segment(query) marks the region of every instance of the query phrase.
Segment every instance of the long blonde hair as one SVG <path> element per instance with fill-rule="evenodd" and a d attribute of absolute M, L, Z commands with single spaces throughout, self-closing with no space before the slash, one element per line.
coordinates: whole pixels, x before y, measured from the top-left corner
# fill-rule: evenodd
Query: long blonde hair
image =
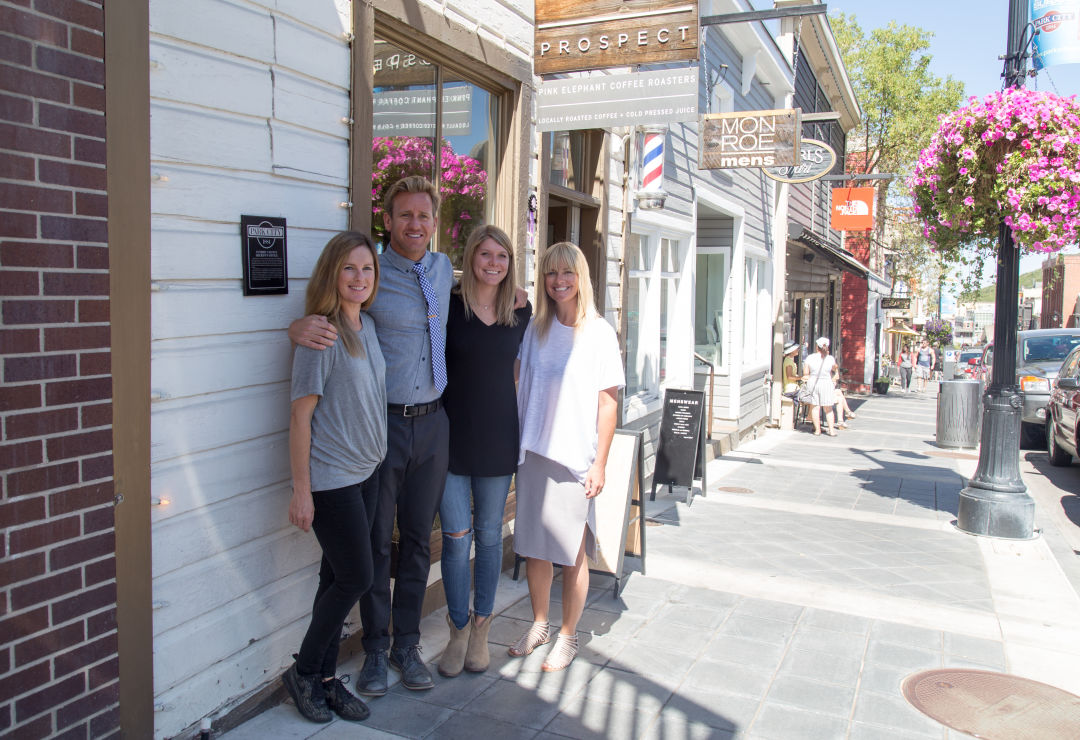
<path fill-rule="evenodd" d="M 477 249 L 484 240 L 491 239 L 504 249 L 509 256 L 506 275 L 497 288 L 495 304 L 496 323 L 512 327 L 518 323 L 514 308 L 516 293 L 515 265 L 514 252 L 509 236 L 499 227 L 492 225 L 483 225 L 474 229 L 470 234 L 465 245 L 462 262 L 462 275 L 458 291 L 463 298 L 466 319 L 472 316 L 470 301 L 475 298 L 478 287 L 477 280 L 473 271 L 473 262 Z"/>
<path fill-rule="evenodd" d="M 379 265 L 374 246 L 369 236 L 359 232 L 347 231 L 336 234 L 327 242 L 314 267 L 305 295 L 305 315 L 317 314 L 325 316 L 335 328 L 347 352 L 354 357 L 364 358 L 363 347 L 356 334 L 351 328 L 343 310 L 337 286 L 340 274 L 352 250 L 358 247 L 366 247 L 371 254 L 374 264 L 374 283 L 370 295 L 360 306 L 365 311 L 375 299 L 379 282 Z"/>
<path fill-rule="evenodd" d="M 588 264 L 583 253 L 578 246 L 570 242 L 559 242 L 550 246 L 542 255 L 539 265 L 539 279 L 537 283 L 536 310 L 537 335 L 542 342 L 556 317 L 555 301 L 548 296 L 545 283 L 547 273 L 568 268 L 577 275 L 577 308 L 573 325 L 577 330 L 589 319 L 599 315 L 595 306 Z"/>

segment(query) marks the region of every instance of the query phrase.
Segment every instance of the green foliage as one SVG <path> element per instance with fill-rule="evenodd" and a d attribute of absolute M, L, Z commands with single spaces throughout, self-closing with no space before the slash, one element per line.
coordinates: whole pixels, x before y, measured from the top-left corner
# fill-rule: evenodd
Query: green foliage
<path fill-rule="evenodd" d="M 830 23 L 856 95 L 863 110 L 862 124 L 852 135 L 850 149 L 866 151 L 868 170 L 906 174 L 911 171 L 921 149 L 925 147 L 937 126 L 937 117 L 958 107 L 963 97 L 963 84 L 949 76 L 941 78 L 931 72 L 932 59 L 928 51 L 933 34 L 921 28 L 890 22 L 886 27 L 875 29 L 866 34 L 853 15 L 839 13 L 830 17 Z"/>
<path fill-rule="evenodd" d="M 966 291 L 960 295 L 959 301 L 965 304 L 975 302 L 991 302 L 995 300 L 996 292 L 996 283 L 978 288 L 974 290 Z M 1037 269 L 1024 273 L 1019 276 L 1019 287 L 1022 289 L 1029 289 L 1042 280 L 1042 268 Z"/>
<path fill-rule="evenodd" d="M 862 172 L 892 173 L 898 175 L 887 187 L 879 187 L 877 209 L 877 239 L 894 252 L 889 259 L 889 275 L 893 283 L 936 291 L 938 277 L 927 272 L 937 261 L 920 227 L 916 227 L 904 181 L 913 169 L 919 154 L 937 128 L 938 116 L 954 110 L 963 98 L 963 85 L 949 76 L 942 78 L 932 73 L 932 58 L 928 52 L 932 33 L 921 28 L 891 22 L 885 27 L 865 32 L 853 14 L 830 15 L 830 22 L 850 80 L 863 112 L 862 124 L 848 135 L 848 153 L 856 153 L 855 167 Z"/>

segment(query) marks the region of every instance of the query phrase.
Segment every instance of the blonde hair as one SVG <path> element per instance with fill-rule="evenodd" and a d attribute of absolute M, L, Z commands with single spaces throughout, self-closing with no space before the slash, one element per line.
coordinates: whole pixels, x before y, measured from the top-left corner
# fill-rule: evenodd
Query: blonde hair
<path fill-rule="evenodd" d="M 556 317 L 555 301 L 548 296 L 545 285 L 547 273 L 568 268 L 577 275 L 577 308 L 573 325 L 577 329 L 584 325 L 585 321 L 599 315 L 595 307 L 592 287 L 588 264 L 583 253 L 578 246 L 570 242 L 559 242 L 550 246 L 541 257 L 539 265 L 539 280 L 537 284 L 536 310 L 537 334 L 540 341 L 544 340 L 552 322 Z"/>
<path fill-rule="evenodd" d="M 370 295 L 360 306 L 365 311 L 375 299 L 379 282 L 379 265 L 374 246 L 370 238 L 363 233 L 348 231 L 336 234 L 327 242 L 315 265 L 305 294 L 305 315 L 317 314 L 325 316 L 335 328 L 347 352 L 354 357 L 364 357 L 363 347 L 356 334 L 350 327 L 342 307 L 338 287 L 338 279 L 350 253 L 358 247 L 366 247 L 372 256 L 374 265 L 374 282 Z"/>
<path fill-rule="evenodd" d="M 393 217 L 393 201 L 398 195 L 406 193 L 425 193 L 431 198 L 433 215 L 437 217 L 440 206 L 440 196 L 436 187 L 425 177 L 418 175 L 413 175 L 401 179 L 394 183 L 387 191 L 384 197 L 383 207 L 386 214 Z"/>
<path fill-rule="evenodd" d="M 480 244 L 489 238 L 506 251 L 509 256 L 506 275 L 497 287 L 495 306 L 496 323 L 512 327 L 518 323 L 514 308 L 516 297 L 516 285 L 514 251 L 509 236 L 499 227 L 492 225 L 481 225 L 473 230 L 468 237 L 464 250 L 462 264 L 463 269 L 458 291 L 463 298 L 466 319 L 472 316 L 470 300 L 474 298 L 478 287 L 477 280 L 473 271 L 473 261 Z"/>

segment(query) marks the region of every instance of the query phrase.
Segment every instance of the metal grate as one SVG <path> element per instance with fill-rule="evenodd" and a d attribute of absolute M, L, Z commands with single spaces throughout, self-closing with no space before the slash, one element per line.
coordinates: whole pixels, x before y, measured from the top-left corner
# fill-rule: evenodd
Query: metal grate
<path fill-rule="evenodd" d="M 903 695 L 913 706 L 928 716 L 949 727 L 979 738 L 990 740 L 1073 740 L 1080 737 L 1080 698 L 1059 688 L 1017 676 L 972 669 L 936 669 L 909 675 L 902 684 Z"/>

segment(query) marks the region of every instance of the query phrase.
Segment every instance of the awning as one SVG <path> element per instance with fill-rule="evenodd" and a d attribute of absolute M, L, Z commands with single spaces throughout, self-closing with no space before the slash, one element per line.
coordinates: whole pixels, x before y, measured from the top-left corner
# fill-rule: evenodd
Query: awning
<path fill-rule="evenodd" d="M 788 234 L 789 240 L 798 243 L 827 258 L 841 269 L 857 276 L 865 279 L 869 273 L 869 269 L 861 263 L 849 252 L 841 248 L 830 245 L 806 227 L 794 221 L 789 221 Z"/>
<path fill-rule="evenodd" d="M 902 322 L 900 322 L 895 325 L 885 329 L 885 333 L 890 333 L 908 335 L 920 335 L 920 332 L 913 329 Z"/>

